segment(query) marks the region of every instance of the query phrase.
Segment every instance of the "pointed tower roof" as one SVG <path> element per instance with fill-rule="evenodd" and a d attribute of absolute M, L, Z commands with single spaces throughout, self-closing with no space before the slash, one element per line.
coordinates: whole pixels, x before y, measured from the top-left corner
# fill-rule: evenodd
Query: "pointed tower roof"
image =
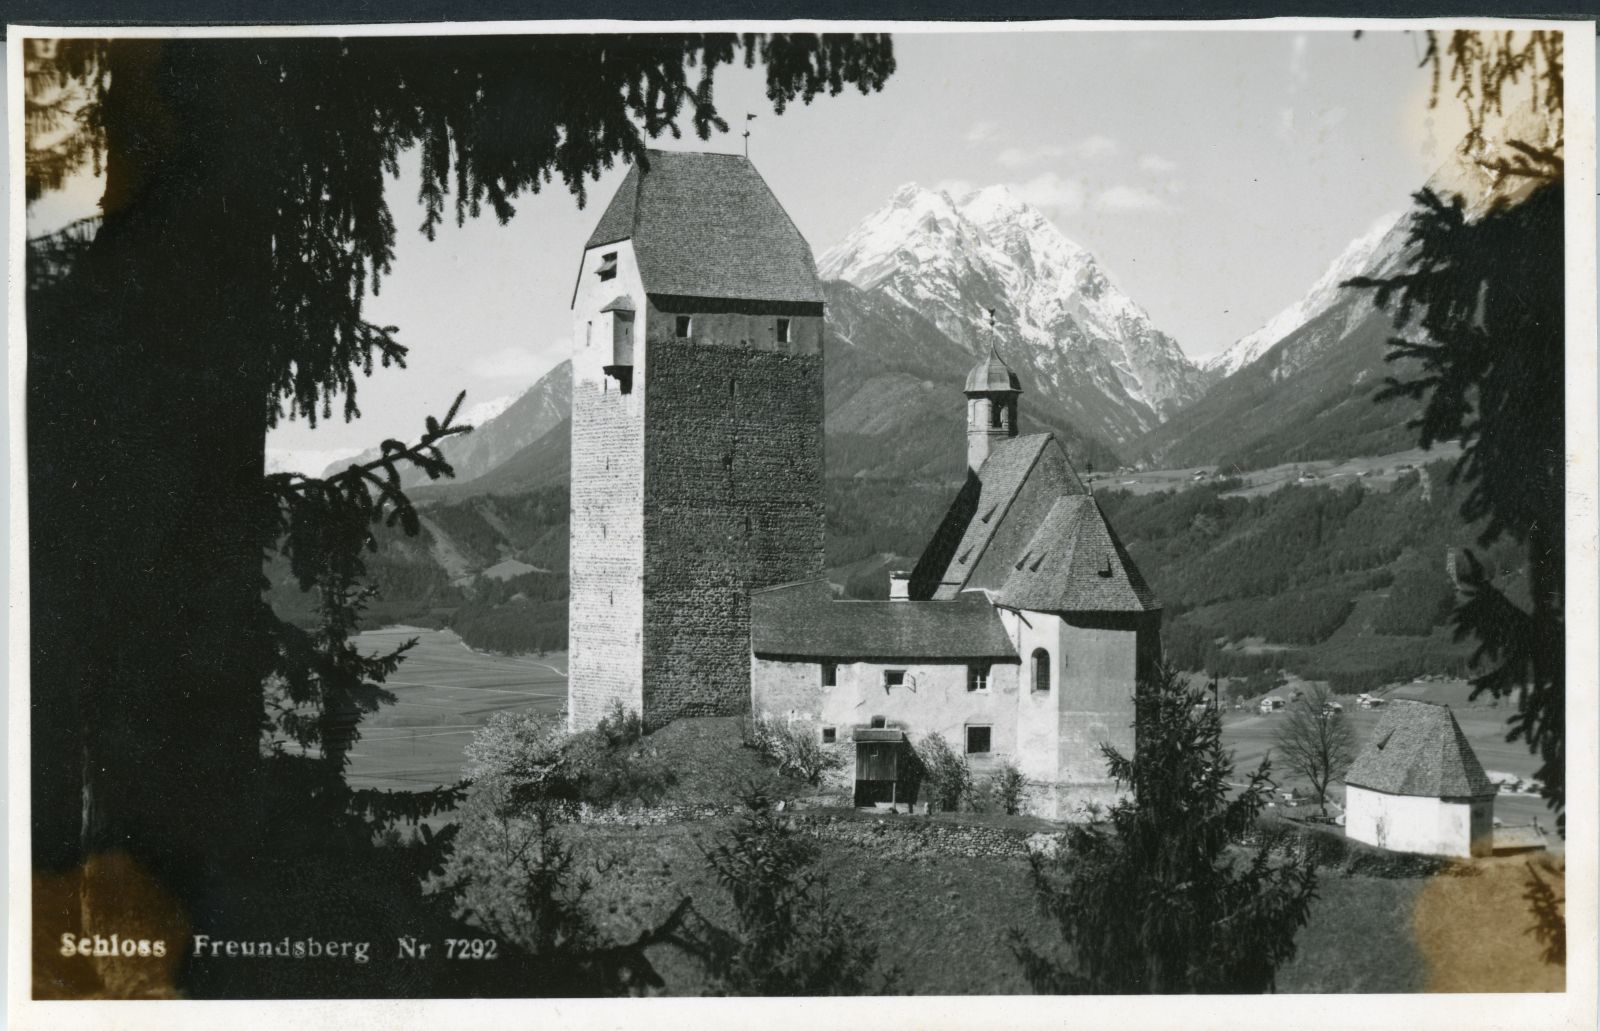
<path fill-rule="evenodd" d="M 756 168 L 743 155 L 648 150 L 648 169 L 633 165 L 588 240 L 585 250 L 630 239 L 646 292 L 705 298 L 815 303 L 825 300 L 810 248 Z"/>
<path fill-rule="evenodd" d="M 969 372 L 964 389 L 966 393 L 999 392 L 1021 392 L 1020 381 L 1014 372 L 999 358 L 996 348 L 992 345 L 988 357 Z"/>
<path fill-rule="evenodd" d="M 1345 776 L 1345 784 L 1397 795 L 1451 798 L 1491 796 L 1496 792 L 1450 709 L 1444 705 L 1407 699 L 1390 701 L 1367 748 L 1358 757 Z"/>

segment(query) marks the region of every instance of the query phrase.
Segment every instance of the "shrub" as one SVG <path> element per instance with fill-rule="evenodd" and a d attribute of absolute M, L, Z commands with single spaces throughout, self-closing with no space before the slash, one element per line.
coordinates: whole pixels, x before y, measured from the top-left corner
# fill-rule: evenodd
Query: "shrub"
<path fill-rule="evenodd" d="M 964 804 L 970 807 L 975 793 L 972 771 L 966 758 L 954 750 L 941 734 L 929 734 L 917 745 L 915 754 L 923 773 L 922 781 L 926 788 L 930 811 L 958 811 Z"/>
<path fill-rule="evenodd" d="M 763 718 L 747 723 L 746 742 L 754 747 L 764 760 L 777 767 L 780 773 L 798 778 L 815 787 L 819 785 L 825 772 L 843 767 L 845 761 L 835 750 L 827 748 L 808 730 L 796 728 L 777 719 Z"/>
<path fill-rule="evenodd" d="M 1026 779 L 1018 767 L 1009 761 L 1002 764 L 990 778 L 989 793 L 1000 810 L 1008 815 L 1016 815 L 1020 812 L 1028 784 Z"/>
<path fill-rule="evenodd" d="M 606 716 L 601 719 L 596 729 L 610 748 L 627 747 L 637 742 L 645 735 L 641 715 L 635 710 L 626 710 L 620 700 L 615 702 Z"/>
<path fill-rule="evenodd" d="M 723 841 L 705 854 L 709 869 L 730 896 L 735 919 L 733 928 L 722 928 L 700 917 L 701 938 L 697 949 L 718 987 L 727 994 L 761 996 L 857 995 L 874 987 L 886 991 L 893 974 L 885 974 L 881 987 L 868 984 L 879 952 L 859 919 L 829 899 L 826 880 L 812 868 L 819 851 L 815 840 L 799 831 L 792 820 L 777 812 L 772 799 L 755 787 L 743 793 L 744 816 Z"/>

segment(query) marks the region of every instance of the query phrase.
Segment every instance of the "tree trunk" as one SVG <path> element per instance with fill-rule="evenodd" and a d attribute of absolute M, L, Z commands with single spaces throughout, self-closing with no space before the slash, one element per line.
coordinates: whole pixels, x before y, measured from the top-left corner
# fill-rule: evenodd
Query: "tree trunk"
<path fill-rule="evenodd" d="M 111 87 L 105 108 L 108 155 L 104 226 L 72 276 L 30 315 L 28 416 L 33 618 L 33 813 L 35 871 L 77 878 L 77 912 L 60 913 L 63 931 L 163 938 L 181 955 L 188 927 L 213 927 L 230 919 L 227 886 L 260 823 L 258 740 L 262 715 L 261 683 L 270 658 L 260 618 L 263 454 L 270 380 L 270 239 L 248 176 L 248 125 L 227 115 L 252 88 L 250 67 L 217 44 L 120 40 L 110 46 Z M 158 995 L 174 989 L 130 972 L 139 961 L 95 960 L 105 993 Z"/>

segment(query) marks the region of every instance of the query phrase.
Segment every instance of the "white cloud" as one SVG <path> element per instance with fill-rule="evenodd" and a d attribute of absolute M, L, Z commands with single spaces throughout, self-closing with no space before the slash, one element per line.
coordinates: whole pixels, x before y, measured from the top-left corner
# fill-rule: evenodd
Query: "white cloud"
<path fill-rule="evenodd" d="M 971 193 L 977 189 L 977 185 L 969 180 L 956 178 L 942 180 L 934 184 L 932 188 L 934 192 L 944 192 L 954 199 L 959 199 L 964 196 Z"/>
<path fill-rule="evenodd" d="M 996 162 L 1006 168 L 1022 168 L 1049 160 L 1063 158 L 1068 154 L 1067 148 L 1059 145 L 1042 145 L 1030 148 L 1008 147 L 998 152 L 995 157 Z"/>
<path fill-rule="evenodd" d="M 541 357 L 533 348 L 508 346 L 471 360 L 467 366 L 467 371 L 476 376 L 486 379 L 512 380 L 524 386 L 531 386 L 548 369 L 550 362 L 548 357 Z M 551 351 L 563 355 L 570 351 L 570 339 L 563 339 L 544 349 L 547 356 Z"/>
<path fill-rule="evenodd" d="M 1095 210 L 1107 212 L 1130 212 L 1167 210 L 1170 206 L 1167 202 L 1154 194 L 1139 188 L 1123 185 L 1119 185 L 1102 190 L 1094 197 L 1093 206 Z"/>
<path fill-rule="evenodd" d="M 1082 209 L 1084 200 L 1084 191 L 1081 183 L 1074 179 L 1068 179 L 1054 172 L 1045 172 L 1021 184 L 1012 184 L 1011 189 L 1019 198 L 1039 209 L 1072 212 Z"/>
<path fill-rule="evenodd" d="M 1082 160 L 1100 160 L 1119 154 L 1121 147 L 1115 139 L 1101 135 L 1092 135 L 1071 146 L 1059 144 L 1041 144 L 1025 147 L 1013 146 L 1004 148 L 995 154 L 995 161 L 1004 168 L 1020 169 L 1070 157 Z"/>
<path fill-rule="evenodd" d="M 1120 152 L 1120 146 L 1116 140 L 1103 135 L 1091 135 L 1075 146 L 1074 151 L 1079 157 L 1094 160 L 1113 156 Z"/>
<path fill-rule="evenodd" d="M 967 133 L 966 138 L 969 143 L 979 143 L 993 138 L 997 127 L 996 122 L 984 120 L 974 123 Z"/>
<path fill-rule="evenodd" d="M 1159 175 L 1175 171 L 1178 167 L 1177 163 L 1155 154 L 1146 154 L 1139 159 L 1138 165 L 1141 170 Z"/>

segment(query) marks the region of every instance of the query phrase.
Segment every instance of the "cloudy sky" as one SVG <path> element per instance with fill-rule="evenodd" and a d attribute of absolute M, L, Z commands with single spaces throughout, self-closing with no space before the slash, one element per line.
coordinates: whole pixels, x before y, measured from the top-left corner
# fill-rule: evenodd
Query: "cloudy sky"
<path fill-rule="evenodd" d="M 715 97 L 733 132 L 706 142 L 663 140 L 664 147 L 738 151 L 744 111 L 756 112 L 750 155 L 819 255 L 906 182 L 953 189 L 1007 182 L 1041 208 L 1069 237 L 1096 253 L 1111 276 L 1194 358 L 1220 350 L 1296 299 L 1346 245 L 1384 214 L 1399 212 L 1451 146 L 1453 126 L 1426 109 L 1427 73 L 1417 67 L 1423 41 L 1411 33 L 1338 31 L 902 33 L 895 38 L 897 70 L 881 94 L 826 97 L 777 117 L 764 97 L 759 72 L 723 68 Z M 406 227 L 420 224 L 414 160 L 393 185 L 391 204 L 402 232 L 393 273 L 368 310 L 373 321 L 398 325 L 413 355 L 408 370 L 379 370 L 359 387 L 364 419 L 310 428 L 294 423 L 274 433 L 272 447 L 310 467 L 388 436 L 415 435 L 426 412 L 442 412 L 458 389 L 467 389 L 469 406 L 517 395 L 565 356 L 570 344 L 570 290 L 582 243 L 623 174 L 619 167 L 593 185 L 586 209 L 561 190 L 523 199 L 511 224 L 501 227 L 490 217 L 443 231 L 433 244 Z M 72 198 L 52 198 L 30 211 L 30 230 L 43 230 L 75 213 Z"/>

